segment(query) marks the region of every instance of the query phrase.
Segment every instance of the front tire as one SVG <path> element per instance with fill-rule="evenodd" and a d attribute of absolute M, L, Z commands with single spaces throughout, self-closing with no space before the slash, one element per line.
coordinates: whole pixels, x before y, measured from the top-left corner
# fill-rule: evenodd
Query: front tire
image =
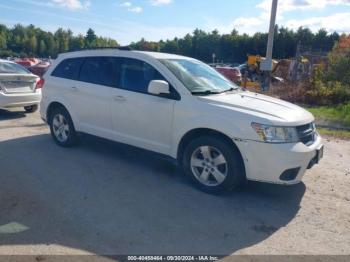
<path fill-rule="evenodd" d="M 222 138 L 215 136 L 204 136 L 196 139 L 189 143 L 185 149 L 183 155 L 182 164 L 185 174 L 189 177 L 196 187 L 205 192 L 214 194 L 235 189 L 241 185 L 246 179 L 243 161 L 238 150 L 233 145 L 228 143 Z"/>
<path fill-rule="evenodd" d="M 25 106 L 24 108 L 27 114 L 28 113 L 33 113 L 37 111 L 38 109 L 38 105 L 32 105 L 30 106 Z"/>
<path fill-rule="evenodd" d="M 59 146 L 66 147 L 70 147 L 74 146 L 77 142 L 77 134 L 75 130 L 74 125 L 70 116 L 66 109 L 62 108 L 64 107 L 59 107 L 52 112 L 49 119 L 50 127 L 51 134 L 54 140 Z"/>

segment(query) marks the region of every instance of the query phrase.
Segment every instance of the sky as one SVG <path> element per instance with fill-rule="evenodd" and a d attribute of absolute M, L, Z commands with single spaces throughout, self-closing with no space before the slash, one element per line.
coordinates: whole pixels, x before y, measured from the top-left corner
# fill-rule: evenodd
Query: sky
<path fill-rule="evenodd" d="M 272 0 L 0 0 L 0 23 L 10 26 L 19 23 L 26 25 L 33 24 L 45 30 L 54 31 L 61 27 L 66 29 L 70 28 L 75 34 L 85 34 L 89 27 L 94 29 L 97 35 L 113 38 L 123 45 L 140 40 L 143 36 L 146 40 L 153 41 L 171 39 L 175 37 L 181 37 L 197 28 L 207 31 L 218 29 L 220 33 L 228 33 L 235 29 L 242 33 L 254 34 L 256 32 L 267 32 Z M 308 27 L 315 32 L 322 27 L 331 32 L 350 33 L 350 0 L 279 0 L 277 23 L 284 26 L 295 29 L 301 26 Z"/>

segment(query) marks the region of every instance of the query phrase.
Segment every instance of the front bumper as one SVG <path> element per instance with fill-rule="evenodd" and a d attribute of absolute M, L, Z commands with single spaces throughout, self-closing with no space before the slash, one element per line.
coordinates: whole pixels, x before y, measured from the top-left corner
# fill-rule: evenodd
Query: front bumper
<path fill-rule="evenodd" d="M 307 169 L 312 167 L 318 154 L 318 150 L 323 147 L 322 139 L 319 135 L 316 140 L 312 145 L 308 146 L 300 142 L 295 144 L 271 144 L 254 141 L 234 141 L 242 154 L 245 164 L 247 178 L 248 180 L 272 183 L 278 184 L 291 185 L 300 183 Z M 289 179 L 285 179 L 289 175 Z"/>
<path fill-rule="evenodd" d="M 38 105 L 40 102 L 42 96 L 41 91 L 40 89 L 39 89 L 32 93 L 23 93 L 11 94 L 7 94 L 0 92 L 0 107 L 3 108 L 21 107 L 34 105 Z"/>

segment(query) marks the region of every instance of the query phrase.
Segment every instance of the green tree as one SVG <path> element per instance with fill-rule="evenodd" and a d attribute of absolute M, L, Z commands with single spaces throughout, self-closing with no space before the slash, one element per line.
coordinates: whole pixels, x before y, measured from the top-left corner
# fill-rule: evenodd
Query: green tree
<path fill-rule="evenodd" d="M 31 36 L 30 38 L 26 38 L 25 41 L 25 51 L 31 56 L 35 56 L 37 48 L 37 40 L 35 36 Z"/>
<path fill-rule="evenodd" d="M 294 31 L 284 27 L 280 27 L 282 28 L 278 28 L 278 30 L 275 36 L 274 45 L 274 50 L 273 55 L 274 57 L 279 59 L 286 58 L 290 58 L 295 56 L 297 43 L 296 35 Z"/>
<path fill-rule="evenodd" d="M 71 42 L 70 40 L 70 45 L 69 49 L 72 51 L 76 51 L 84 49 L 85 45 L 85 40 L 84 36 L 80 34 L 76 37 L 72 38 Z"/>
<path fill-rule="evenodd" d="M 303 51 L 304 50 L 311 49 L 313 42 L 314 36 L 312 32 L 309 28 L 305 28 L 301 27 L 297 30 L 296 36 L 296 40 L 301 43 Z"/>
<path fill-rule="evenodd" d="M 350 35 L 348 36 L 343 35 L 339 41 L 334 47 L 333 50 L 329 54 L 329 64 L 326 72 L 325 73 L 325 77 L 326 81 L 337 81 L 346 86 L 350 89 Z"/>
<path fill-rule="evenodd" d="M 39 52 L 38 52 L 40 57 L 45 57 L 47 54 L 47 48 L 44 40 L 40 40 L 39 45 Z"/>
<path fill-rule="evenodd" d="M 322 51 L 327 49 L 328 41 L 327 42 L 328 36 L 328 32 L 324 29 L 320 29 L 315 35 L 313 41 L 313 46 L 312 46 L 314 50 L 318 50 Z"/>
<path fill-rule="evenodd" d="M 193 56 L 193 47 L 192 38 L 190 34 L 187 34 L 183 39 L 179 39 L 178 44 L 179 49 L 181 53 L 182 54 L 186 56 Z"/>
<path fill-rule="evenodd" d="M 70 36 L 70 32 L 65 30 L 61 28 L 60 28 L 54 33 L 57 48 L 59 53 L 63 53 L 68 51 L 69 49 Z"/>
<path fill-rule="evenodd" d="M 176 37 L 174 40 L 170 40 L 166 41 L 166 43 L 162 46 L 161 51 L 163 52 L 177 54 L 179 53 L 179 49 L 178 40 Z"/>
<path fill-rule="evenodd" d="M 215 53 L 218 60 L 233 63 L 241 63 L 247 60 L 247 54 L 259 55 L 264 56 L 266 52 L 267 33 L 257 33 L 252 36 L 245 34 L 240 34 L 234 28 L 230 34 L 221 34 L 216 30 L 210 32 L 206 32 L 197 28 L 195 31 L 186 35 L 182 38 L 177 38 L 156 42 L 143 39 L 137 42 L 132 42 L 131 47 L 137 50 L 158 51 L 173 53 L 189 56 L 208 62 L 212 62 L 212 54 Z M 75 36 L 71 30 L 67 30 L 60 28 L 54 33 L 44 31 L 38 28 L 33 25 L 25 26 L 18 24 L 11 28 L 5 26 L 0 24 L 0 43 L 1 55 L 5 56 L 9 54 L 26 56 L 31 55 L 47 56 L 56 57 L 59 53 L 97 47 L 115 47 L 119 44 L 113 39 L 97 36 L 93 30 L 89 29 L 85 36 L 79 35 Z M 290 58 L 295 56 L 297 42 L 301 42 L 302 51 L 313 49 L 317 51 L 328 52 L 332 50 L 335 42 L 339 40 L 339 34 L 335 33 L 329 34 L 323 28 L 316 33 L 312 33 L 308 28 L 299 28 L 296 32 L 287 28 L 275 26 L 275 34 L 274 57 L 279 59 L 286 58 Z"/>
<path fill-rule="evenodd" d="M 89 48 L 96 46 L 96 43 L 97 37 L 94 31 L 90 28 L 89 28 L 85 37 L 85 46 Z"/>
<path fill-rule="evenodd" d="M 7 44 L 6 37 L 4 35 L 0 34 L 0 50 L 6 50 L 7 48 Z"/>
<path fill-rule="evenodd" d="M 56 57 L 56 56 L 58 52 L 58 46 L 54 36 L 52 33 L 50 33 L 46 35 L 45 40 L 44 39 L 47 49 L 47 55 L 50 57 Z"/>

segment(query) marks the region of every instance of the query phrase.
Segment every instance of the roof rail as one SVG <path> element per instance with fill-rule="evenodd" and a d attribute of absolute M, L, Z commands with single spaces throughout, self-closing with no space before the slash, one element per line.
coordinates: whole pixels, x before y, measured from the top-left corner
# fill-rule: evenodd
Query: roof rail
<path fill-rule="evenodd" d="M 110 47 L 106 46 L 107 47 L 98 47 L 84 48 L 80 50 L 92 50 L 107 49 L 114 49 L 128 51 L 132 51 L 132 48 L 129 46 L 118 46 L 112 47 L 114 46 Z"/>
<path fill-rule="evenodd" d="M 133 49 L 129 46 L 113 46 L 115 47 L 111 46 L 112 47 L 105 46 L 107 47 L 89 47 L 83 48 L 76 50 L 72 51 L 62 52 L 62 54 L 66 53 L 82 51 L 97 50 L 109 49 L 113 49 L 127 51 L 133 51 Z"/>

